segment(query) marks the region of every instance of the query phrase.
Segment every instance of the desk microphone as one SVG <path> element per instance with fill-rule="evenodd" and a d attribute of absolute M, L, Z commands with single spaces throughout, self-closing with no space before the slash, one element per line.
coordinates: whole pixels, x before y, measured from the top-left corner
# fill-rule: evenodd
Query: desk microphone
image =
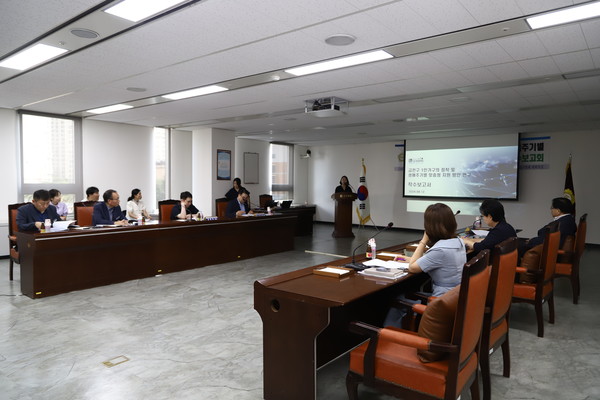
<path fill-rule="evenodd" d="M 369 268 L 360 263 L 355 263 L 355 254 L 356 250 L 368 242 L 369 240 L 374 238 L 381 233 L 390 228 L 393 226 L 393 222 L 389 222 L 387 226 L 365 241 L 355 248 L 354 249 L 352 253 L 352 262 L 348 264 L 345 265 L 345 267 L 352 268 L 356 270 L 363 270 L 367 268 Z"/>
<path fill-rule="evenodd" d="M 458 209 L 454 215 L 454 216 L 458 216 L 456 215 L 460 214 L 461 211 L 459 210 Z"/>

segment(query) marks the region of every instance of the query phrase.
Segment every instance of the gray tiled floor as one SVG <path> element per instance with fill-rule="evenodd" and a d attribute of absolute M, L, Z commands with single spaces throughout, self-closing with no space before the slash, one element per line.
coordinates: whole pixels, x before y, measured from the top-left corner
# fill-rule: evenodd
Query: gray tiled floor
<path fill-rule="evenodd" d="M 346 255 L 373 232 L 370 228 L 358 232 L 356 239 L 332 239 L 330 225 L 316 224 L 314 237 L 297 238 L 295 251 L 156 277 L 35 300 L 20 295 L 19 266 L 15 270 L 15 281 L 8 282 L 8 260 L 0 261 L 0 399 L 157 399 L 262 399 L 262 323 L 253 308 L 253 282 L 257 279 L 328 261 L 332 257 L 304 252 L 310 250 Z M 533 309 L 526 305 L 513 305 L 511 320 L 512 375 L 509 379 L 501 377 L 501 355 L 492 355 L 493 399 L 600 399 L 600 314 L 598 308 L 600 297 L 600 248 L 594 246 L 588 248 L 583 261 L 582 297 L 579 305 L 572 305 L 567 280 L 558 280 L 556 294 L 557 317 L 555 326 L 546 324 L 546 338 L 537 338 Z M 318 371 L 318 390 L 320 399 L 346 399 L 344 380 L 348 357 L 341 358 Z M 380 235 L 377 242 L 380 248 L 420 237 L 419 232 L 394 230 Z M 109 369 L 102 361 L 121 355 L 130 360 Z M 388 399 L 367 390 L 361 390 L 361 399 Z"/>

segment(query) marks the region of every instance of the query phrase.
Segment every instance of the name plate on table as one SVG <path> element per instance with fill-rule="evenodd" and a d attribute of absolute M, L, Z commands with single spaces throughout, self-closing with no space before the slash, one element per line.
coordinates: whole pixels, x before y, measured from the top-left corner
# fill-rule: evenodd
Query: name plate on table
<path fill-rule="evenodd" d="M 330 266 L 319 268 L 313 270 L 313 274 L 321 275 L 326 276 L 340 278 L 348 276 L 355 272 L 354 270 L 349 268 Z"/>

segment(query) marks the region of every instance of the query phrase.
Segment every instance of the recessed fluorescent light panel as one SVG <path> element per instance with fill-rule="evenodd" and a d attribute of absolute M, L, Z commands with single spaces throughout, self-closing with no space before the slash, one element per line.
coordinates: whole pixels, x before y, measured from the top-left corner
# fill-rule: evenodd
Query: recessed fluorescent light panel
<path fill-rule="evenodd" d="M 128 20 L 134 22 L 136 22 L 165 10 L 183 2 L 182 0 L 125 0 L 105 10 L 105 12 Z"/>
<path fill-rule="evenodd" d="M 588 19 L 600 16 L 600 2 L 596 2 L 592 3 L 573 7 L 529 18 L 525 19 L 532 29 L 538 29 L 556 25 Z"/>
<path fill-rule="evenodd" d="M 57 56 L 68 51 L 67 49 L 59 48 L 43 44 L 37 44 L 16 54 L 8 58 L 0 63 L 0 67 L 2 67 L 19 70 L 25 70 Z"/>
<path fill-rule="evenodd" d="M 117 105 L 113 105 L 89 110 L 87 112 L 95 114 L 101 114 L 118 111 L 133 108 L 133 106 L 122 104 L 115 104 Z"/>
<path fill-rule="evenodd" d="M 209 86 L 178 92 L 165 95 L 161 96 L 171 100 L 176 100 L 205 95 L 218 92 L 227 91 L 227 88 L 216 85 Z"/>
<path fill-rule="evenodd" d="M 342 68 L 357 65 L 393 58 L 392 55 L 382 50 L 370 52 L 341 58 L 289 69 L 286 69 L 285 72 L 296 76 L 300 76 L 310 74 Z"/>

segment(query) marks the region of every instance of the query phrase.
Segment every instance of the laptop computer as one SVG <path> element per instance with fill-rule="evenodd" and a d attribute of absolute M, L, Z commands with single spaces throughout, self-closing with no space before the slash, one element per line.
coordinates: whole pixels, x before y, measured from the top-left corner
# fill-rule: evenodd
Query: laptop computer
<path fill-rule="evenodd" d="M 281 201 L 281 208 L 284 209 L 289 209 L 292 203 L 292 200 Z"/>

